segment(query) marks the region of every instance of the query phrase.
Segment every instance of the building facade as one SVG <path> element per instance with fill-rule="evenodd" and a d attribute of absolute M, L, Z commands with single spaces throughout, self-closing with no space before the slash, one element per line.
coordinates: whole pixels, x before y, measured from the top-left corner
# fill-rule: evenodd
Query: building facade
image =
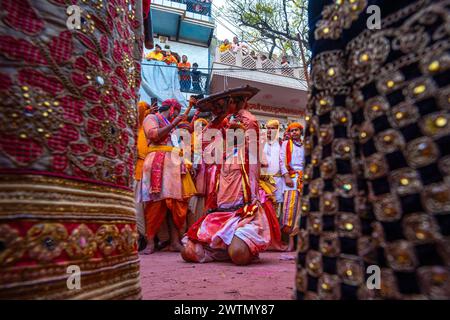
<path fill-rule="evenodd" d="M 192 94 L 208 94 L 209 76 L 208 68 L 211 62 L 211 52 L 210 47 L 215 27 L 215 23 L 211 13 L 211 1 L 199 0 L 153 0 L 151 6 L 151 12 L 154 41 L 154 45 L 159 44 L 163 50 L 169 50 L 180 57 L 185 54 L 192 65 L 197 62 L 199 70 L 186 76 L 190 83 L 182 83 L 180 89 L 187 101 Z M 150 50 L 144 49 L 144 56 L 150 52 Z M 147 66 L 143 65 L 144 72 Z M 194 85 L 198 80 L 198 84 Z"/>
<path fill-rule="evenodd" d="M 284 66 L 278 61 L 267 59 L 263 60 L 259 57 L 253 57 L 247 52 L 221 52 L 214 40 L 215 21 L 212 15 L 212 2 L 207 0 L 152 0 L 151 15 L 155 45 L 159 44 L 163 50 L 168 50 L 181 56 L 186 55 L 191 66 L 196 62 L 199 68 L 195 75 L 191 72 L 187 78 L 190 83 L 186 85 L 180 75 L 180 91 L 187 101 L 192 94 L 200 94 L 207 95 L 219 92 L 230 88 L 248 85 L 258 87 L 262 91 L 250 102 L 251 109 L 263 126 L 268 119 L 273 118 L 280 120 L 283 129 L 292 121 L 303 121 L 303 113 L 307 98 L 307 85 L 304 74 L 304 69 L 294 60 L 288 67 Z M 145 68 L 152 68 L 144 64 L 142 68 L 145 73 Z M 198 80 L 198 85 L 194 85 L 194 79 Z M 150 51 L 145 49 L 144 56 Z"/>
<path fill-rule="evenodd" d="M 252 56 L 241 50 L 235 53 L 230 51 L 221 52 L 217 49 L 214 56 L 211 75 L 210 90 L 211 94 L 222 91 L 228 88 L 250 85 L 261 89 L 260 93 L 250 101 L 250 108 L 262 125 L 263 126 L 270 119 L 276 118 L 280 121 L 282 129 L 286 128 L 289 123 L 294 121 L 298 121 L 304 124 L 303 118 L 307 100 L 307 83 L 305 79 L 304 70 L 302 66 L 294 61 L 288 66 L 282 66 L 280 62 L 268 59 L 262 60 L 260 56 Z"/>

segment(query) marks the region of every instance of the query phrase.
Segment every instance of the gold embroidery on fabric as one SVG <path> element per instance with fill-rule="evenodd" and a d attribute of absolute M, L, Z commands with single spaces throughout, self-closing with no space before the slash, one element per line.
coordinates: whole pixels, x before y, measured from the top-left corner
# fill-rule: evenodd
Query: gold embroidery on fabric
<path fill-rule="evenodd" d="M 418 276 L 420 285 L 424 289 L 424 293 L 428 295 L 432 299 L 446 300 L 448 297 L 448 293 L 450 290 L 450 273 L 448 268 L 436 266 L 425 266 L 418 269 Z"/>
<path fill-rule="evenodd" d="M 95 241 L 94 233 L 84 224 L 82 224 L 74 229 L 67 242 L 66 251 L 70 257 L 75 258 L 84 258 L 86 259 L 92 257 L 95 253 L 97 249 L 97 244 Z"/>
<path fill-rule="evenodd" d="M 338 276 L 336 275 L 332 275 L 324 273 L 319 279 L 318 284 L 318 294 L 320 298 L 320 299 L 331 300 L 336 300 L 340 299 L 341 293 L 341 288 Z"/>
<path fill-rule="evenodd" d="M 126 225 L 121 231 L 121 239 L 119 247 L 119 250 L 123 252 L 130 253 L 136 250 L 136 246 L 138 239 L 138 233 L 132 229 L 129 225 Z"/>
<path fill-rule="evenodd" d="M 95 236 L 99 248 L 105 256 L 110 255 L 119 245 L 120 240 L 119 239 L 119 231 L 117 227 L 113 225 L 102 225 L 97 231 Z"/>
<path fill-rule="evenodd" d="M 135 286 L 139 284 L 139 263 L 134 256 L 134 260 L 113 269 L 102 269 L 98 267 L 94 267 L 92 271 L 83 276 L 83 284 L 81 290 L 60 290 L 61 285 L 65 287 L 67 276 L 66 270 L 68 266 L 49 268 L 48 266 L 39 270 L 38 275 L 32 278 L 37 284 L 33 285 L 8 287 L 9 286 L 2 287 L 2 283 L 13 283 L 21 281 L 20 277 L 10 277 L 10 281 L 0 281 L 0 299 L 6 299 L 14 296 L 23 299 L 33 299 L 38 293 L 41 299 L 69 299 L 84 296 L 84 300 L 93 295 L 98 299 L 105 299 L 113 293 L 109 288 L 109 284 L 113 285 L 121 282 L 125 283 L 121 287 Z M 42 290 L 42 284 L 38 284 L 41 279 L 46 282 L 47 287 L 44 293 Z M 58 276 L 50 282 L 47 278 Z M 81 270 L 86 270 L 84 265 L 80 264 Z M 114 291 L 114 295 L 121 295 L 124 293 L 118 293 Z M 7 272 L 8 275 L 13 276 L 15 274 Z M 22 273 L 27 270 L 21 270 Z M 96 293 L 92 293 L 95 289 Z"/>
<path fill-rule="evenodd" d="M 33 185 L 44 185 L 59 186 L 84 190 L 104 192 L 126 196 L 134 199 L 133 191 L 114 187 L 98 185 L 87 182 L 83 182 L 69 179 L 59 178 L 47 176 L 37 175 L 12 175 L 2 174 L 0 177 L 0 182 L 7 185 L 13 183 L 20 183 Z"/>
<path fill-rule="evenodd" d="M 341 35 L 344 29 L 350 28 L 353 22 L 359 17 L 360 13 L 364 11 L 367 4 L 367 0 L 337 0 L 332 4 L 324 7 L 322 14 L 322 19 L 316 24 L 315 37 L 317 40 L 322 39 L 338 39 Z"/>
<path fill-rule="evenodd" d="M 338 259 L 337 266 L 337 270 L 339 275 L 343 280 L 343 282 L 349 285 L 353 285 L 354 286 L 362 284 L 364 277 L 364 273 L 363 266 L 362 262 L 356 259 Z"/>
<path fill-rule="evenodd" d="M 3 266 L 11 264 L 20 259 L 24 253 L 25 249 L 23 238 L 20 236 L 18 231 L 5 224 L 0 225 L 0 244 L 3 250 L 0 250 L 0 266 Z"/>
<path fill-rule="evenodd" d="M 58 223 L 42 223 L 33 226 L 27 233 L 26 240 L 28 251 L 30 258 L 43 262 L 48 262 L 59 256 L 64 249 L 66 240 L 68 236 L 67 231 L 63 225 Z"/>
<path fill-rule="evenodd" d="M 2 247 L 0 258 L 0 266 L 6 266 L 18 261 L 27 252 L 29 257 L 41 263 L 48 263 L 57 258 L 65 251 L 71 260 L 84 259 L 92 258 L 98 252 L 97 248 L 106 256 L 110 255 L 117 249 L 123 253 L 130 254 L 136 251 L 137 237 L 137 232 L 133 230 L 131 226 L 127 224 L 120 231 L 116 225 L 112 224 L 104 224 L 100 226 L 95 235 L 89 227 L 82 223 L 73 230 L 70 235 L 66 227 L 60 223 L 39 223 L 32 226 L 27 232 L 25 237 L 21 237 L 18 231 L 6 224 L 0 225 L 0 243 Z"/>

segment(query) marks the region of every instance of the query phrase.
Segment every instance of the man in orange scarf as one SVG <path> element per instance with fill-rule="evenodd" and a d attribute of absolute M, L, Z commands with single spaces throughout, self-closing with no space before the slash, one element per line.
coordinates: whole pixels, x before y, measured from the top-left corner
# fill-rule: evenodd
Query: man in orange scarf
<path fill-rule="evenodd" d="M 304 148 L 302 142 L 302 138 L 303 126 L 299 123 L 295 122 L 290 124 L 287 130 L 290 136 L 289 140 L 283 141 L 280 152 L 280 161 L 281 173 L 284 179 L 284 194 L 283 209 L 280 221 L 281 227 L 283 232 L 289 234 L 289 244 L 288 251 L 292 251 L 294 248 L 294 242 L 293 238 L 298 228 L 297 223 L 300 216 L 300 196 L 302 191 L 303 185 L 304 155 Z"/>
<path fill-rule="evenodd" d="M 176 57 L 174 56 L 170 50 L 166 50 L 166 52 L 163 61 L 167 63 L 165 64 L 171 65 L 173 64 L 178 65 L 178 61 Z"/>

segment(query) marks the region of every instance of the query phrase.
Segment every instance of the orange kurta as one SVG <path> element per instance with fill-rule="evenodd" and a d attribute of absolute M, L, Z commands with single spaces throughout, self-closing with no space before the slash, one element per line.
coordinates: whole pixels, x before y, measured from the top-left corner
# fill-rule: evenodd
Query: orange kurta
<path fill-rule="evenodd" d="M 157 133 L 158 129 L 162 128 L 170 124 L 166 119 L 158 115 L 150 115 L 144 120 L 143 127 L 143 131 L 151 144 L 148 147 L 148 152 L 143 163 L 142 186 L 142 197 L 143 201 L 147 202 L 145 211 L 146 227 L 146 231 L 147 237 L 152 238 L 156 235 L 169 209 L 175 225 L 180 231 L 185 223 L 188 207 L 188 197 L 195 194 L 195 187 L 192 188 L 193 184 L 191 177 L 186 175 L 189 173 L 183 171 L 183 159 L 181 153 L 172 144 L 170 137 L 160 142 Z M 154 194 L 151 187 L 152 169 L 155 164 L 155 160 L 158 152 L 165 152 L 163 167 L 162 183 L 160 192 Z M 189 193 L 188 190 L 194 190 Z M 186 192 L 191 194 L 188 196 Z"/>
<path fill-rule="evenodd" d="M 165 62 L 170 65 L 171 64 L 178 64 L 178 60 L 172 55 L 167 55 L 169 56 L 164 57 L 164 62 Z"/>

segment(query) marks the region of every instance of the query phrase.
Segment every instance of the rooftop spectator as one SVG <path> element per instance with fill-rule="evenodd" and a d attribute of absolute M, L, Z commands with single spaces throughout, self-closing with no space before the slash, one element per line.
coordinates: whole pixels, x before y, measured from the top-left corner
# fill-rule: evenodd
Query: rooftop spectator
<path fill-rule="evenodd" d="M 189 61 L 188 63 L 188 58 L 185 54 L 182 57 L 182 62 L 178 63 L 178 67 L 180 76 L 180 80 L 181 90 L 185 92 L 190 90 L 191 84 L 191 78 L 190 71 L 191 65 Z"/>
<path fill-rule="evenodd" d="M 182 60 L 179 54 L 174 52 L 172 52 L 172 55 L 177 59 L 177 63 L 181 61 L 182 61 Z"/>
<path fill-rule="evenodd" d="M 170 50 L 166 50 L 166 53 L 164 58 L 164 62 L 165 62 L 169 65 L 174 64 L 178 64 L 178 61 L 176 57 L 172 54 Z"/>
<path fill-rule="evenodd" d="M 192 82 L 193 90 L 197 93 L 201 93 L 202 91 L 200 79 L 201 79 L 201 73 L 198 69 L 198 65 L 199 64 L 195 63 L 191 66 L 193 67 L 192 70 L 191 75 L 192 73 Z"/>
<path fill-rule="evenodd" d="M 290 61 L 289 63 L 287 56 L 283 56 L 281 60 L 281 63 L 282 67 L 288 67 L 290 65 Z"/>
<path fill-rule="evenodd" d="M 247 44 L 246 46 L 242 41 L 241 43 L 236 35 L 233 39 L 233 43 L 231 45 L 231 51 L 235 53 L 236 53 L 241 50 L 245 48 L 247 48 Z"/>
<path fill-rule="evenodd" d="M 222 52 L 222 53 L 230 50 L 232 46 L 231 45 L 228 39 L 225 39 L 222 44 L 221 44 L 219 48 L 220 52 Z"/>
<path fill-rule="evenodd" d="M 156 44 L 155 46 L 155 50 L 150 52 L 146 57 L 147 60 L 163 61 L 164 59 L 164 54 L 162 53 L 162 49 L 160 45 Z"/>
<path fill-rule="evenodd" d="M 286 76 L 294 77 L 294 70 L 291 68 L 290 63 L 288 60 L 287 56 L 282 56 L 281 62 L 281 66 L 282 68 L 281 73 Z"/>

